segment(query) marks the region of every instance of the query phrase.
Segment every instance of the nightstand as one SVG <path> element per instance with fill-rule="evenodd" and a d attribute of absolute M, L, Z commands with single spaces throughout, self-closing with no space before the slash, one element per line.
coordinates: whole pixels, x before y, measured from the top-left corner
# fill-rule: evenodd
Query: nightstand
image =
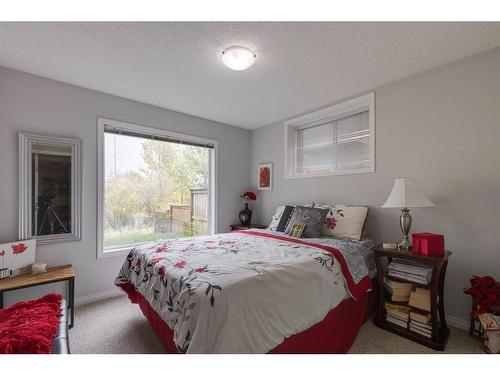
<path fill-rule="evenodd" d="M 379 292 L 376 315 L 374 319 L 374 324 L 381 328 L 436 350 L 444 350 L 450 333 L 446 323 L 444 304 L 444 286 L 445 276 L 448 260 L 452 253 L 450 251 L 446 251 L 444 256 L 430 256 L 415 254 L 410 251 L 401 251 L 385 249 L 380 244 L 373 248 L 377 270 L 378 292 Z M 412 283 L 414 287 L 430 289 L 430 298 L 431 316 L 430 323 L 432 327 L 432 332 L 430 338 L 410 330 L 409 327 L 405 328 L 387 321 L 386 314 L 385 303 L 387 299 L 387 293 L 384 286 L 384 277 L 391 281 L 408 283 Z M 421 263 L 432 268 L 432 278 L 429 283 L 423 284 L 388 275 L 387 266 L 394 258 L 399 258 L 415 262 Z M 401 305 L 408 306 L 408 303 L 400 302 Z"/>
<path fill-rule="evenodd" d="M 254 228 L 257 229 L 264 229 L 268 227 L 263 225 L 251 224 L 250 226 L 246 226 L 239 224 L 232 224 L 231 227 L 231 231 L 240 230 L 245 230 Z"/>

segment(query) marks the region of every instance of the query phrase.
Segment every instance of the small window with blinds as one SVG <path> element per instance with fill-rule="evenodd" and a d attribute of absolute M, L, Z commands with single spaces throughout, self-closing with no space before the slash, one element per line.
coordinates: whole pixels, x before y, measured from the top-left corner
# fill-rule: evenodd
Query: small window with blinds
<path fill-rule="evenodd" d="M 286 145 L 285 149 L 286 171 L 286 178 L 292 178 L 349 174 L 373 172 L 375 163 L 374 156 L 374 94 L 371 93 L 307 115 L 288 121 L 285 125 Z"/>

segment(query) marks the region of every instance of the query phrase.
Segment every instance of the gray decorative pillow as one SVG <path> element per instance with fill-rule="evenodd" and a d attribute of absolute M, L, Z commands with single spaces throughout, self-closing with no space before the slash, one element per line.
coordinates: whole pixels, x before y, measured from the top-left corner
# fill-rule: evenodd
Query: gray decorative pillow
<path fill-rule="evenodd" d="M 294 223 L 301 223 L 305 224 L 305 228 L 302 237 L 312 238 L 316 238 L 320 237 L 324 222 L 329 211 L 328 209 L 312 208 L 311 207 L 297 206 L 294 211 L 292 216 L 289 221 L 285 233 L 289 234 Z"/>
<path fill-rule="evenodd" d="M 289 205 L 285 206 L 279 206 L 276 211 L 272 218 L 272 220 L 267 229 L 274 231 L 285 232 L 286 228 L 295 208 L 295 205 Z M 314 207 L 314 203 L 309 203 L 311 204 L 305 204 L 301 206 L 308 207 Z"/>

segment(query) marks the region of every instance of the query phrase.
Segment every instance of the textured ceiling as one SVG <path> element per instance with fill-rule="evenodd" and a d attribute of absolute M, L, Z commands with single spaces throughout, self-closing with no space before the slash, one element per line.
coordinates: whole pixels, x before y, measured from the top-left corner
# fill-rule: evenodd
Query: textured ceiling
<path fill-rule="evenodd" d="M 252 129 L 282 120 L 375 87 L 500 45 L 500 23 L 253 23 L 236 22 L 232 23 L 207 22 L 199 23 L 0 23 L 0 65 L 73 84 L 237 126 Z M 256 63 L 249 69 L 241 72 L 231 71 L 221 64 L 220 54 L 223 49 L 236 44 L 247 46 L 257 53 Z"/>

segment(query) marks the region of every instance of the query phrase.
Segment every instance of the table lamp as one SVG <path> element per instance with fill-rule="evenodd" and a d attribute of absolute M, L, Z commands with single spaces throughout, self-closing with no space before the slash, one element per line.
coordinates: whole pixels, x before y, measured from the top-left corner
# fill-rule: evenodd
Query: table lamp
<path fill-rule="evenodd" d="M 395 180 L 392 190 L 387 200 L 382 207 L 385 208 L 401 208 L 402 213 L 400 219 L 400 224 L 403 235 L 403 239 L 398 244 L 398 249 L 408 250 L 411 245 L 409 238 L 409 234 L 412 222 L 412 218 L 410 214 L 410 208 L 421 207 L 430 207 L 436 205 L 426 197 L 422 192 L 416 181 L 410 178 L 404 177 Z"/>

